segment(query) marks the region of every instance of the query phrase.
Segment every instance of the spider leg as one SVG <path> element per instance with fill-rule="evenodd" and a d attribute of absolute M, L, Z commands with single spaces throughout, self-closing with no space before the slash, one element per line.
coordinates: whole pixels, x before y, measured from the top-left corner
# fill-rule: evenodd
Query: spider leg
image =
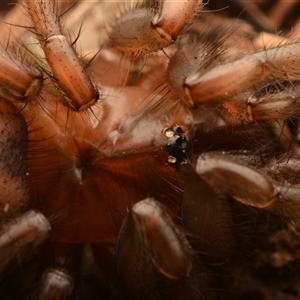
<path fill-rule="evenodd" d="M 1 218 L 14 216 L 29 203 L 29 189 L 27 180 L 26 167 L 27 134 L 26 123 L 20 113 L 11 103 L 1 99 L 0 108 L 0 125 L 1 145 L 0 147 L 1 151 L 0 160 L 1 176 L 0 185 L 1 189 L 0 204 L 0 216 Z"/>
<path fill-rule="evenodd" d="M 199 156 L 197 164 L 197 174 L 218 193 L 225 193 L 235 199 L 235 200 L 244 204 L 264 209 L 284 219 L 291 220 L 297 222 L 299 219 L 300 204 L 298 194 L 299 196 L 299 186 L 288 184 L 284 182 L 279 186 L 268 176 L 258 170 L 228 158 L 224 158 L 212 155 L 211 153 Z M 227 184 L 225 189 L 224 183 L 227 177 Z M 285 164 L 284 168 L 288 166 Z M 230 183 L 228 180 L 230 177 Z"/>
<path fill-rule="evenodd" d="M 47 219 L 40 212 L 32 211 L 28 211 L 22 215 L 2 224 L 0 236 L 0 252 L 1 256 L 0 271 L 1 275 L 5 271 L 14 263 L 25 257 L 27 258 L 36 253 L 40 247 L 49 236 L 51 227 Z"/>
<path fill-rule="evenodd" d="M 185 88 L 186 96 L 193 104 L 197 104 L 212 100 L 223 99 L 227 99 L 255 86 L 264 82 L 278 80 L 283 80 L 287 81 L 292 80 L 298 81 L 300 77 L 297 64 L 299 60 L 299 42 L 283 45 L 278 47 L 264 50 L 251 54 L 246 55 L 234 61 L 218 65 L 207 71 L 203 74 L 202 70 L 197 71 L 186 78 L 185 83 Z M 217 83 L 218 89 L 214 89 Z"/>
<path fill-rule="evenodd" d="M 296 83 L 300 79 L 297 67 L 299 43 L 283 44 L 279 47 L 259 51 L 255 53 L 245 55 L 234 61 L 229 61 L 223 50 L 223 40 L 220 36 L 215 42 L 195 42 L 192 34 L 180 41 L 178 49 L 169 62 L 167 73 L 167 81 L 174 97 L 182 100 L 189 106 L 195 108 L 202 104 L 212 103 L 223 105 L 226 109 L 235 119 L 251 123 L 264 121 L 283 120 L 292 115 L 296 115 L 299 110 L 299 89 Z M 267 81 L 270 91 L 260 91 L 260 87 L 264 88 Z M 288 86 L 280 85 L 281 81 L 285 82 L 296 81 Z"/>
<path fill-rule="evenodd" d="M 214 153 L 207 153 L 199 156 L 194 164 L 190 164 L 190 169 L 187 175 L 187 179 L 185 187 L 182 208 L 183 226 L 191 235 L 189 241 L 195 250 L 199 251 L 209 265 L 218 265 L 226 263 L 236 251 L 237 244 L 236 240 L 237 232 L 231 205 L 228 196 L 239 202 L 248 206 L 263 209 L 270 209 L 277 198 L 278 191 L 276 186 L 271 179 L 259 171 L 243 163 L 236 161 L 228 156 L 218 155 Z"/>
<path fill-rule="evenodd" d="M 244 204 L 260 208 L 266 208 L 273 204 L 278 193 L 277 187 L 273 181 L 257 170 L 237 161 L 210 153 L 211 154 L 202 154 L 197 158 L 196 169 L 196 173 L 210 186 L 220 195 L 225 194 L 229 195 L 238 201 Z"/>
<path fill-rule="evenodd" d="M 178 37 L 187 24 L 191 19 L 195 12 L 202 2 L 202 1 L 187 0 L 178 2 L 168 0 L 164 0 L 158 11 L 152 19 L 152 23 L 161 37 L 166 39 L 173 43 Z"/>
<path fill-rule="evenodd" d="M 189 276 L 192 267 L 191 254 L 183 234 L 175 225 L 163 207 L 151 197 L 135 204 L 125 219 L 119 234 L 116 254 L 117 268 L 122 282 L 127 292 L 135 297 L 154 295 L 159 290 L 170 281 L 177 281 Z"/>
<path fill-rule="evenodd" d="M 290 87 L 286 87 L 282 90 L 277 90 L 260 95 L 251 94 L 238 96 L 228 100 L 223 103 L 224 108 L 235 118 L 249 123 L 262 122 L 267 122 L 285 120 L 299 114 L 300 109 L 299 92 L 299 85 L 295 85 Z"/>
<path fill-rule="evenodd" d="M 33 67 L 29 67 L 24 63 L 17 60 L 1 51 L 0 52 L 0 82 L 1 88 L 0 92 L 3 97 L 10 100 L 26 101 L 29 98 L 36 96 L 39 92 L 42 86 L 43 78 L 41 74 L 37 69 Z"/>
<path fill-rule="evenodd" d="M 189 0 L 177 2 L 166 0 L 160 2 L 160 7 L 155 11 L 149 7 L 132 10 L 121 17 L 117 22 L 110 35 L 110 41 L 111 47 L 128 55 L 134 58 L 138 57 L 141 55 L 158 51 L 172 44 L 190 21 L 194 15 L 196 10 L 200 6 L 202 1 Z"/>
<path fill-rule="evenodd" d="M 93 105 L 99 98 L 98 88 L 93 84 L 84 67 L 77 55 L 62 31 L 55 1 L 49 1 L 39 0 L 35 1 L 27 0 L 25 2 L 29 13 L 32 19 L 37 37 L 43 49 L 47 61 L 51 69 L 52 77 L 62 91 L 65 96 L 64 98 L 66 106 L 78 111 L 86 109 Z"/>
<path fill-rule="evenodd" d="M 43 274 L 41 280 L 39 287 L 39 291 L 34 298 L 36 300 L 45 300 L 45 299 L 49 300 L 56 299 L 63 300 L 68 298 L 72 294 L 74 287 L 74 278 L 70 275 L 68 271 L 61 267 L 55 267 L 46 270 Z"/>
<path fill-rule="evenodd" d="M 276 232 L 283 221 L 297 221 L 300 209 L 298 200 L 299 188 L 286 185 L 278 187 L 270 177 L 257 169 L 234 159 L 228 155 L 224 155 L 213 153 L 206 153 L 198 157 L 195 163 L 190 165 L 184 190 L 182 208 L 182 219 L 184 228 L 188 233 L 187 238 L 194 250 L 198 252 L 200 256 L 208 267 L 225 266 L 230 262 L 234 261 L 237 256 L 247 256 L 247 252 L 267 236 Z M 263 225 L 259 222 L 264 216 L 269 219 L 269 223 Z"/>

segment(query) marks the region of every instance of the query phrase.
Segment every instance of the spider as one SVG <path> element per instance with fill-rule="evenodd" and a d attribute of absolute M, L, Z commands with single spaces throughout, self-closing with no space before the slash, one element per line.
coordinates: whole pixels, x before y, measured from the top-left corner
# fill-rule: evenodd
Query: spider
<path fill-rule="evenodd" d="M 2 222 L 0 244 L 2 254 L 0 292 L 2 299 L 68 299 L 98 298 L 117 299 L 243 299 L 254 295 L 259 299 L 274 299 L 275 288 L 263 277 L 274 272 L 273 285 L 281 281 L 280 272 L 297 273 L 288 263 L 297 264 L 298 218 L 299 93 L 297 62 L 299 42 L 277 37 L 276 45 L 260 45 L 261 36 L 245 23 L 204 14 L 202 1 L 152 1 L 140 3 L 119 4 L 81 1 L 70 7 L 57 1 L 25 0 L 19 3 L 2 25 L 0 64 L 1 123 L 1 175 L 2 191 L 0 206 Z M 279 288 L 279 293 L 298 295 L 294 288 Z M 280 250 L 281 243 L 286 243 L 290 246 Z M 17 19 L 18 14 L 27 17 L 21 21 Z M 108 8 L 113 12 L 109 17 L 105 15 Z M 288 248 L 293 258 L 286 258 Z M 239 274 L 243 274 L 245 282 L 241 283 Z"/>

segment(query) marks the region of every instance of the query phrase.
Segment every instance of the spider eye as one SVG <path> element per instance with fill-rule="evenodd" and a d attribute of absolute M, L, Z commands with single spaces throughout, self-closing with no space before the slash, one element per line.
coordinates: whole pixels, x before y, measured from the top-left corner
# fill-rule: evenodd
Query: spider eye
<path fill-rule="evenodd" d="M 185 134 L 182 129 L 179 126 L 175 125 L 170 128 L 169 128 L 165 131 L 165 135 L 168 139 L 168 141 L 166 145 L 166 149 L 167 151 L 170 155 L 167 160 L 168 164 L 172 165 L 173 166 L 177 169 L 179 169 L 182 165 L 187 163 L 187 154 L 189 147 L 189 145 Z"/>

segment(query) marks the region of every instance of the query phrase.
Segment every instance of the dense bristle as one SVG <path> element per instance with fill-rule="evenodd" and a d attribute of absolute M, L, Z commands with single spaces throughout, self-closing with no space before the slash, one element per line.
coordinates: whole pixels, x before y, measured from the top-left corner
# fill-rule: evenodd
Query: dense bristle
<path fill-rule="evenodd" d="M 299 299 L 299 281 L 300 207 L 299 203 L 300 107 L 300 48 L 298 19 L 300 3 L 283 1 L 172 1 L 164 0 L 92 1 L 25 0 L 7 7 L 12 0 L 0 2 L 0 149 L 0 243 L 1 263 L 0 299 L 5 299 L 179 299 L 233 299 Z M 38 216 L 34 222 L 27 217 Z"/>

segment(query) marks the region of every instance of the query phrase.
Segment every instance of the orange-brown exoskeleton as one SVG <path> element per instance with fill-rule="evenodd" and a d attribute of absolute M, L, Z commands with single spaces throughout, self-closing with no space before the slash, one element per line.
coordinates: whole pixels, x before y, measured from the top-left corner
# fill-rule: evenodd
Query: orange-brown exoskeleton
<path fill-rule="evenodd" d="M 297 247 L 299 240 L 299 116 L 300 44 L 295 34 L 285 38 L 255 30 L 253 9 L 258 9 L 263 22 L 260 29 L 272 31 L 272 19 L 280 24 L 271 8 L 245 4 L 253 23 L 217 16 L 200 0 L 164 0 L 119 2 L 99 1 L 20 0 L 0 21 L 0 147 L 0 209 L 1 299 L 162 299 L 244 299 L 256 295 L 258 299 L 279 299 L 289 289 L 279 286 L 280 274 L 289 262 L 298 262 Z M 273 286 L 264 279 L 267 267 L 274 276 Z M 241 273 L 246 281 L 241 284 Z"/>

